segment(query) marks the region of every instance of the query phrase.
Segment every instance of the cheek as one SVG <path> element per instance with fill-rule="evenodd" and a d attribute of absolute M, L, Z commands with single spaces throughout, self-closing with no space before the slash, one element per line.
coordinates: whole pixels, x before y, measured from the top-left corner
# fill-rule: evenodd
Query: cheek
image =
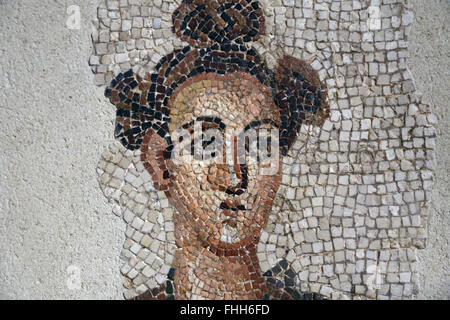
<path fill-rule="evenodd" d="M 253 208 L 251 215 L 246 218 L 250 219 L 254 222 L 253 227 L 263 227 L 266 223 L 267 218 L 270 213 L 273 204 L 273 200 L 278 189 L 280 182 L 279 176 L 278 175 L 274 176 L 257 176 L 251 180 L 252 184 L 251 187 L 249 184 L 249 195 L 254 199 Z"/>
<path fill-rule="evenodd" d="M 202 187 L 206 184 L 207 176 L 200 166 L 194 164 L 176 165 L 169 163 L 168 167 L 172 175 L 173 189 L 171 190 L 177 194 L 177 199 L 183 202 L 189 211 L 198 211 L 199 207 L 203 207 L 205 198 L 209 194 Z"/>
<path fill-rule="evenodd" d="M 273 175 L 269 176 L 265 175 L 260 175 L 256 176 L 249 176 L 249 193 L 259 198 L 263 201 L 273 198 L 273 194 L 277 192 L 280 182 L 279 175 Z"/>

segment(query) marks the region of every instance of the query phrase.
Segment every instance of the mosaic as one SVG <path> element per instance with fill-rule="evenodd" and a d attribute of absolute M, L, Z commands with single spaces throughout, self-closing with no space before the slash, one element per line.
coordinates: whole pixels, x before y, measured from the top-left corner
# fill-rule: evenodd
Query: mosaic
<path fill-rule="evenodd" d="M 404 0 L 339 1 L 315 0 L 186 0 L 182 1 L 102 0 L 99 5 L 92 35 L 95 50 L 90 60 L 96 84 L 105 88 L 105 96 L 116 109 L 114 136 L 116 140 L 104 152 L 97 169 L 103 193 L 114 204 L 113 212 L 126 222 L 125 241 L 122 252 L 125 299 L 287 299 L 302 300 L 331 299 L 409 299 L 419 289 L 416 252 L 426 245 L 427 204 L 431 197 L 435 118 L 428 106 L 421 103 L 406 65 L 407 37 L 413 17 Z"/>

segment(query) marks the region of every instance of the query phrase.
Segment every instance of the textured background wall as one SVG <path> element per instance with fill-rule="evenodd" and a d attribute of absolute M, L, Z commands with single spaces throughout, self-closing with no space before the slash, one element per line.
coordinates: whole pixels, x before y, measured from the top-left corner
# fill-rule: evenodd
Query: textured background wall
<path fill-rule="evenodd" d="M 119 272 L 119 256 L 124 234 L 124 223 L 111 213 L 111 207 L 103 196 L 97 182 L 96 165 L 102 151 L 112 140 L 114 108 L 106 102 L 102 90 L 93 86 L 93 76 L 87 62 L 91 53 L 91 20 L 95 15 L 97 0 L 38 1 L 26 0 L 0 0 L 0 30 L 0 75 L 0 145 L 2 149 L 0 157 L 0 298 L 64 298 L 87 299 L 91 298 L 122 299 L 122 278 Z M 418 299 L 449 298 L 448 245 L 447 246 L 449 201 L 448 192 L 449 145 L 448 85 L 449 81 L 448 68 L 449 63 L 448 28 L 444 22 L 450 10 L 449 1 L 428 1 L 414 0 L 413 4 L 416 19 L 411 36 L 409 66 L 415 78 L 417 87 L 424 95 L 424 102 L 431 104 L 439 118 L 436 157 L 436 183 L 429 217 L 427 249 L 419 252 L 422 287 Z M 66 7 L 73 4 L 81 6 L 81 30 L 70 30 L 65 27 L 67 17 Z M 81 289 L 68 290 L 69 266 L 79 267 L 81 274 Z"/>
<path fill-rule="evenodd" d="M 449 93 L 448 89 L 449 79 L 449 42 L 448 38 L 449 26 L 445 22 L 450 12 L 450 1 L 423 1 L 417 0 L 412 2 L 415 14 L 415 21 L 410 38 L 410 57 L 408 65 L 414 77 L 418 91 L 423 94 L 423 101 L 431 105 L 439 120 L 437 131 L 435 185 L 432 204 L 429 217 L 427 249 L 419 252 L 420 271 L 422 282 L 422 290 L 418 297 L 420 299 L 450 299 L 449 256 L 448 244 L 449 226 L 449 212 L 450 208 L 449 193 L 449 159 L 448 150 L 450 134 L 449 107 Z"/>

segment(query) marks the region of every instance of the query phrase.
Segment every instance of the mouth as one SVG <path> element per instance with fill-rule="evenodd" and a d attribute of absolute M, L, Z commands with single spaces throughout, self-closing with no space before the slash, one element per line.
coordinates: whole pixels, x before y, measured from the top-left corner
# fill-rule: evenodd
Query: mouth
<path fill-rule="evenodd" d="M 227 226 L 234 228 L 238 227 L 237 226 L 237 223 L 235 219 L 226 219 L 222 221 L 222 225 Z"/>
<path fill-rule="evenodd" d="M 220 209 L 222 209 L 225 216 L 230 217 L 222 221 L 222 224 L 234 228 L 238 227 L 237 226 L 237 221 L 236 223 L 237 213 L 239 211 L 245 211 L 246 209 L 244 205 L 236 205 L 232 206 L 229 201 L 223 201 L 220 205 Z"/>
<path fill-rule="evenodd" d="M 230 205 L 225 201 L 223 201 L 220 205 L 220 209 L 225 210 L 230 210 L 234 212 L 241 211 L 245 211 L 246 209 L 247 208 L 243 205 L 232 206 Z"/>

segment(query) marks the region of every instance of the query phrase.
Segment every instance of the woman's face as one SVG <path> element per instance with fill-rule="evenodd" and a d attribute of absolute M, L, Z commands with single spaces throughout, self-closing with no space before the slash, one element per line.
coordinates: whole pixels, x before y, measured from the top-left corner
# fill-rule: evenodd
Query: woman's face
<path fill-rule="evenodd" d="M 170 131 L 175 150 L 171 160 L 166 163 L 171 175 L 170 199 L 179 212 L 176 222 L 176 232 L 185 245 L 199 240 L 203 245 L 223 249 L 238 249 L 253 243 L 259 239 L 261 229 L 266 223 L 274 197 L 280 182 L 280 163 L 277 126 L 280 122 L 279 110 L 274 105 L 271 91 L 250 75 L 235 73 L 227 76 L 211 75 L 200 75 L 187 82 L 175 92 L 170 103 L 171 113 Z M 247 139 L 241 138 L 246 135 Z"/>

